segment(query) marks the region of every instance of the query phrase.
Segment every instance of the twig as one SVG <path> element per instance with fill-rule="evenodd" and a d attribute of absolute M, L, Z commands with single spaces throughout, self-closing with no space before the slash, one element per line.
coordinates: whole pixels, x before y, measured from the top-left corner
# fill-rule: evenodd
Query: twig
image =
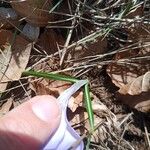
<path fill-rule="evenodd" d="M 145 122 L 144 118 L 143 120 L 144 128 L 147 141 L 148 147 L 150 150 L 150 140 L 149 135 Z"/>
<path fill-rule="evenodd" d="M 62 55 L 60 61 L 60 66 L 62 66 L 66 53 L 68 46 L 70 42 L 73 31 L 74 28 L 71 28 L 69 31 L 68 36 L 65 43 L 64 48 L 63 52 L 62 50 Z M 74 16 L 74 18 L 72 22 L 72 25 L 70 25 L 74 27 L 76 23 L 76 19 L 78 19 L 76 17 L 78 13 L 79 9 L 80 3 L 78 3 Z"/>

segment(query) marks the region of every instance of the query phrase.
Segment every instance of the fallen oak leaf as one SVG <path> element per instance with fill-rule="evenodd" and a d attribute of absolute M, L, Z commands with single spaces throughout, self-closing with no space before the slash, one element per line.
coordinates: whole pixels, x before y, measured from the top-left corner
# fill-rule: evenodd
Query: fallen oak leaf
<path fill-rule="evenodd" d="M 121 88 L 120 88 L 118 92 L 122 94 L 138 95 L 143 92 L 148 92 L 150 89 L 150 71 L 147 72 L 143 75 L 138 77 L 131 82 Z"/>
<path fill-rule="evenodd" d="M 48 54 L 53 54 L 58 51 L 58 47 L 61 46 L 63 46 L 65 42 L 64 38 L 63 38 L 59 32 L 58 34 L 52 29 L 45 29 L 45 31 L 41 34 L 36 43 L 37 46 L 42 50 L 43 50 Z"/>
<path fill-rule="evenodd" d="M 1 82 L 4 82 L 17 80 L 19 79 L 27 64 L 29 59 L 30 53 L 32 46 L 32 44 L 27 41 L 20 36 L 18 35 L 17 34 L 13 43 L 12 40 L 14 36 L 12 32 L 4 30 L 1 30 L 0 33 L 0 46 L 4 46 L 2 45 L 8 43 L 9 47 L 6 49 L 4 50 L 8 51 L 5 53 L 10 53 L 11 56 L 9 56 L 9 63 L 5 64 L 5 66 L 7 66 L 6 70 L 5 70 L 2 72 L 0 72 L 0 76 Z M 5 59 L 4 57 L 3 60 L 8 59 L 7 56 L 4 55 Z M 5 76 L 3 75 L 4 73 L 5 71 Z"/>
<path fill-rule="evenodd" d="M 149 72 L 148 70 L 150 69 L 149 62 L 150 62 L 148 59 L 143 60 L 139 60 L 135 62 L 130 59 L 130 57 L 134 57 L 136 58 L 138 56 L 146 56 L 149 54 L 150 50 L 149 48 L 144 49 L 140 48 L 142 49 L 136 49 L 136 51 L 132 50 L 130 50 L 123 52 L 118 53 L 115 57 L 116 63 L 111 63 L 107 68 L 107 72 L 110 77 L 111 77 L 113 83 L 120 88 L 116 95 L 119 100 L 133 108 L 135 108 L 140 111 L 144 112 L 148 112 L 150 111 L 150 107 L 148 104 L 150 99 L 149 90 Z M 122 63 L 117 63 L 120 62 L 125 58 L 129 60 L 130 61 L 122 61 Z M 143 53 L 144 51 L 144 55 Z"/>
<path fill-rule="evenodd" d="M 134 80 L 133 81 L 130 85 L 128 90 L 128 94 L 133 95 L 137 95 L 141 93 L 142 91 L 142 87 L 144 86 L 142 80 L 143 82 L 143 76 L 141 76 L 139 77 Z"/>
<path fill-rule="evenodd" d="M 5 90 L 7 86 L 7 82 L 0 82 L 0 98 L 3 91 L 5 91 Z"/>
<path fill-rule="evenodd" d="M 143 50 L 142 48 L 140 51 L 136 49 L 137 50 L 129 50 L 122 52 L 117 53 L 114 59 L 116 61 L 111 63 L 110 63 L 107 68 L 107 72 L 110 77 L 111 77 L 112 81 L 117 87 L 121 88 L 127 84 L 131 82 L 139 76 L 140 76 L 147 72 L 150 68 L 149 64 L 150 62 L 150 60 L 146 59 L 142 60 L 139 59 L 135 60 L 131 58 L 135 58 L 141 56 L 141 53 L 144 52 L 146 56 L 147 55 L 148 55 L 150 51 L 150 49 L 145 51 L 145 49 Z"/>
<path fill-rule="evenodd" d="M 117 63 L 118 59 L 119 60 L 126 58 L 129 58 L 133 56 L 136 56 L 138 53 L 137 49 L 136 51 L 128 50 L 129 51 L 120 52 L 116 54 L 114 59 L 116 62 L 112 63 L 109 64 L 107 68 L 107 72 L 110 77 L 111 77 L 112 81 L 116 86 L 120 88 L 128 83 L 143 73 L 141 73 L 140 65 L 135 65 L 135 66 L 131 64 L 121 63 L 122 64 Z"/>
<path fill-rule="evenodd" d="M 29 0 L 22 1 L 21 3 L 19 2 L 16 3 L 15 0 L 12 0 L 11 5 L 14 10 L 29 23 L 34 24 L 32 25 L 42 27 L 47 25 L 49 21 L 52 21 L 53 20 L 53 16 L 49 11 L 53 6 L 52 7 L 52 2 L 51 0 L 43 1 L 44 0 L 40 1 L 36 0 L 35 1 Z"/>
<path fill-rule="evenodd" d="M 49 80 L 43 79 L 41 80 L 32 82 L 30 86 L 33 91 L 34 91 L 36 95 L 52 95 L 57 98 L 60 94 L 61 93 L 67 89 L 70 85 L 70 83 L 63 81 L 53 80 Z"/>
<path fill-rule="evenodd" d="M 116 86 L 120 88 L 125 85 L 132 81 L 139 76 L 140 76 L 146 73 L 150 68 L 149 64 L 150 62 L 150 60 L 146 59 L 146 58 L 146 56 L 149 56 L 150 54 L 150 35 L 149 33 L 150 25 L 141 26 L 137 25 L 139 26 L 131 27 L 126 29 L 128 34 L 128 40 L 133 42 L 133 46 L 131 47 L 128 42 L 125 46 L 127 46 L 126 51 L 119 52 L 115 55 L 114 60 L 114 61 L 117 61 L 108 65 L 107 70 L 108 75 L 111 77 L 112 81 Z M 135 61 L 131 58 L 136 58 L 141 57 L 145 57 L 145 58 L 145 59 L 138 59 Z M 125 61 L 122 59 L 126 59 Z"/>
<path fill-rule="evenodd" d="M 143 77 L 142 86 L 142 92 L 146 92 L 150 90 L 150 71 L 146 73 L 145 73 Z"/>
<path fill-rule="evenodd" d="M 68 55 L 68 59 L 75 59 L 76 61 L 81 58 L 85 58 L 84 57 L 97 55 L 105 53 L 105 52 L 107 48 L 107 39 L 102 36 L 103 35 L 96 37 L 94 37 L 94 33 L 96 33 L 91 29 L 93 28 L 89 27 L 87 28 L 91 31 L 88 31 L 84 32 L 82 36 L 84 35 L 86 40 L 84 41 L 83 39 L 83 43 L 75 46 L 69 50 Z M 79 39 L 79 37 L 76 37 L 74 40 L 76 43 Z M 93 40 L 88 40 L 91 38 Z M 92 36 L 93 34 L 93 38 Z M 82 38 L 81 36 L 80 38 Z"/>
<path fill-rule="evenodd" d="M 130 106 L 131 107 L 135 108 L 140 111 L 145 112 L 150 112 L 150 71 L 149 71 L 144 74 L 145 75 L 140 76 L 132 81 L 133 82 L 129 83 L 121 88 L 119 90 L 117 93 L 117 98 L 124 103 Z"/>
<path fill-rule="evenodd" d="M 116 98 L 123 103 L 129 106 L 129 107 L 137 109 L 137 110 L 145 113 L 150 112 L 150 92 L 142 92 L 142 93 L 138 95 L 120 94 L 118 91 L 116 94 Z"/>
<path fill-rule="evenodd" d="M 30 55 L 30 54 L 32 47 L 32 43 L 30 43 L 20 36 L 19 35 L 15 35 L 10 31 L 4 30 L 0 30 L 0 49 L 1 47 L 0 54 L 0 62 L 1 60 L 0 66 L 1 70 L 0 71 L 0 81 L 1 83 L 18 80 L 20 79 L 21 75 L 25 68 L 28 62 Z M 4 89 L 6 88 L 0 88 L 0 92 L 4 92 Z"/>

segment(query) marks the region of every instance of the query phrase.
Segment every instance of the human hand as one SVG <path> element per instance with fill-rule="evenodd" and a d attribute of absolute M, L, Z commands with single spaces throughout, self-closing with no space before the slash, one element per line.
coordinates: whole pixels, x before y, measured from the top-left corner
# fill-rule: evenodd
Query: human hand
<path fill-rule="evenodd" d="M 59 125 L 61 116 L 61 112 L 58 105 L 57 101 L 54 97 L 45 95 L 43 96 L 37 96 L 19 106 L 11 111 L 0 119 L 0 150 L 34 150 L 41 149 L 46 143 L 57 129 Z"/>

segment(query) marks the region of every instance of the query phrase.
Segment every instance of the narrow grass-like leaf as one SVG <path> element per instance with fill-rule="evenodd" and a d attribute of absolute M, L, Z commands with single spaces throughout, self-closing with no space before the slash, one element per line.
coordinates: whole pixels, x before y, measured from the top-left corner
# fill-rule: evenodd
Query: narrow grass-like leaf
<path fill-rule="evenodd" d="M 57 80 L 66 81 L 74 83 L 80 80 L 78 80 L 78 79 L 70 77 L 63 75 L 51 73 L 45 72 L 40 72 L 29 70 L 31 71 L 24 71 L 23 73 L 24 75 L 28 75 L 29 77 L 29 75 L 37 77 L 41 77 L 49 79 Z"/>
<path fill-rule="evenodd" d="M 89 119 L 89 121 L 92 131 L 94 128 L 94 115 L 92 107 L 91 99 L 90 95 L 89 84 L 87 84 L 89 83 L 85 84 L 84 89 L 84 94 L 86 106 L 87 111 Z"/>
<path fill-rule="evenodd" d="M 63 0 L 59 0 L 57 3 L 57 0 L 53 8 L 50 8 L 52 9 L 48 12 L 51 13 L 59 6 L 62 1 Z"/>

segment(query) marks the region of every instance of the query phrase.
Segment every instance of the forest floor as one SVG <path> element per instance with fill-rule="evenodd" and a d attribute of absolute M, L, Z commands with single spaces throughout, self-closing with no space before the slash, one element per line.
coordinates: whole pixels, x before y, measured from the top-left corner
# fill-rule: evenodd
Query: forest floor
<path fill-rule="evenodd" d="M 88 79 L 90 87 L 90 94 L 92 101 L 92 110 L 94 113 L 94 124 L 96 128 L 91 134 L 87 110 L 84 100 L 82 89 L 73 95 L 68 106 L 67 115 L 72 126 L 76 129 L 79 134 L 84 136 L 85 149 L 90 149 L 133 150 L 145 150 L 150 149 L 150 83 L 150 2 L 147 0 L 122 0 L 92 1 L 80 0 L 57 0 L 56 2 L 48 0 L 40 3 L 36 0 L 19 2 L 10 1 L 0 1 L 0 95 L 0 116 L 4 115 L 17 106 L 34 96 L 47 94 L 57 97 L 66 89 L 70 86 L 70 82 L 54 80 L 35 76 L 28 76 L 23 72 L 31 70 L 37 72 L 43 72 L 59 74 L 79 79 Z M 92 135 L 89 143 L 88 139 L 89 133 Z"/>

